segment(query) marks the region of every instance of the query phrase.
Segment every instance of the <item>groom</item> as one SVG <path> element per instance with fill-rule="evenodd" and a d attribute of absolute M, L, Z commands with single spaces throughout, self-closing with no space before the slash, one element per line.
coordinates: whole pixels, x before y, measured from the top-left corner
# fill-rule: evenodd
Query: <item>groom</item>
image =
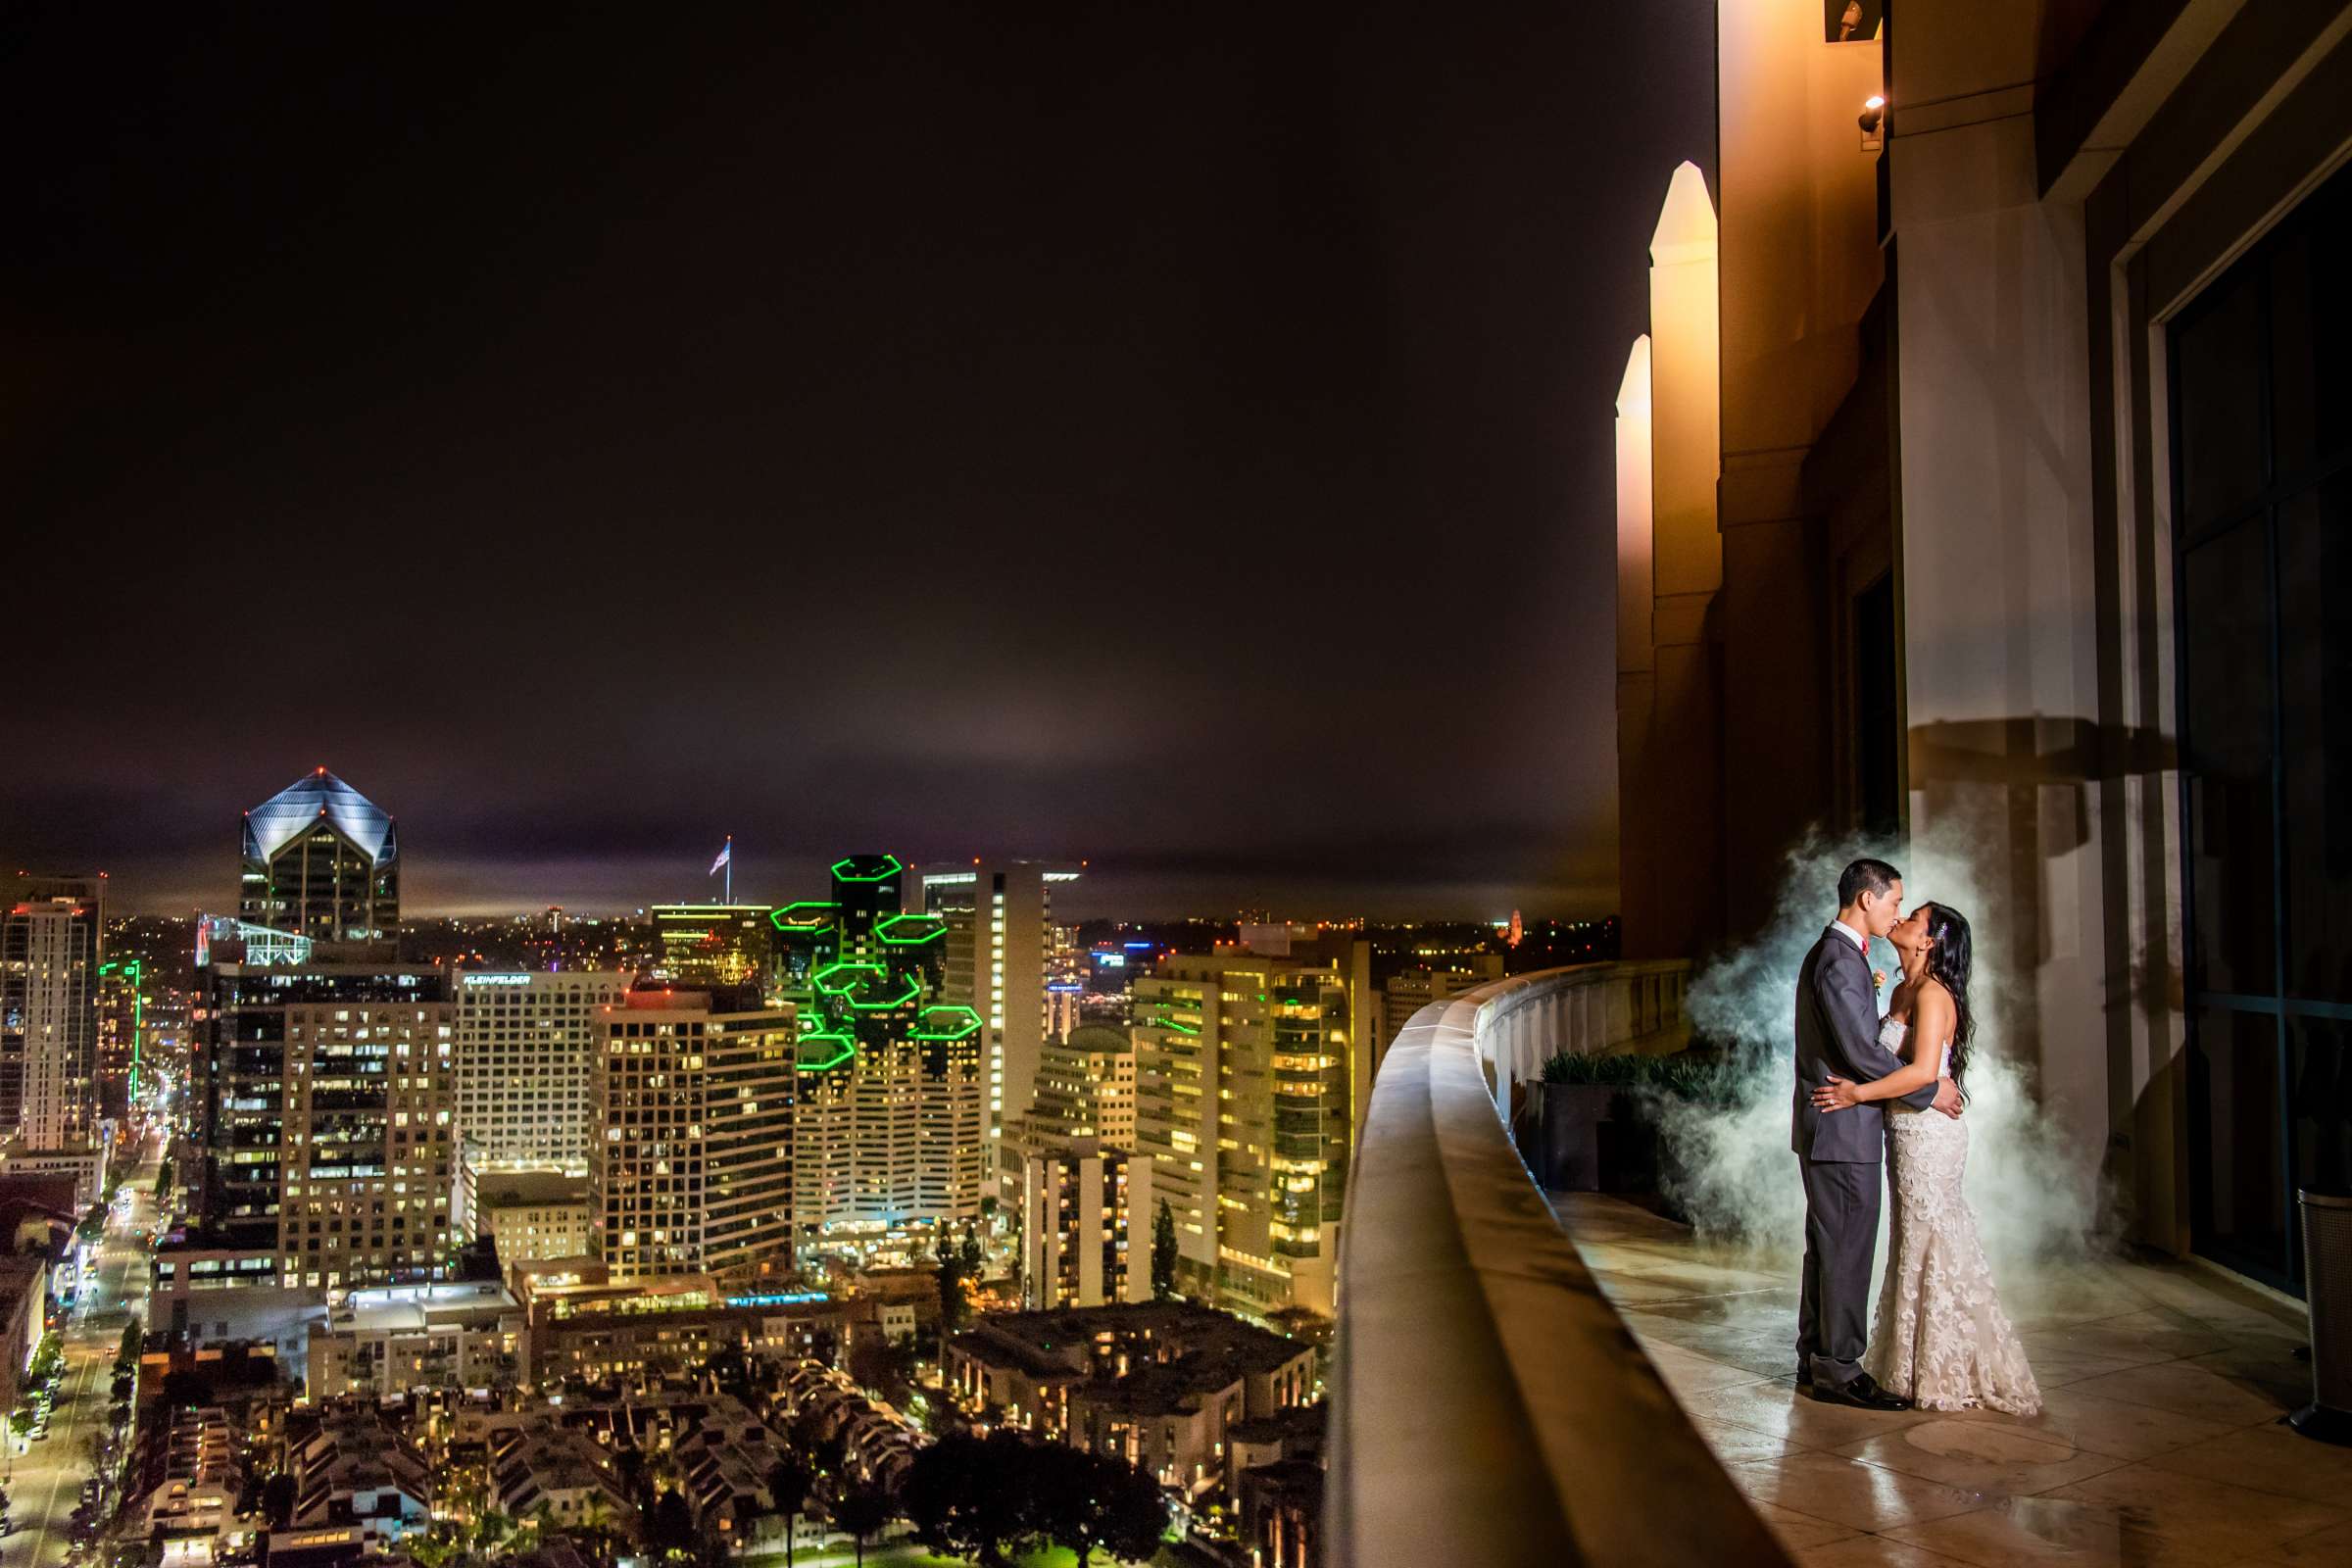
<path fill-rule="evenodd" d="M 1866 953 L 1871 940 L 1884 938 L 1899 920 L 1903 889 L 1899 871 L 1885 861 L 1865 858 L 1848 865 L 1838 878 L 1838 914 L 1806 956 L 1796 989 L 1792 1149 L 1798 1157 L 1806 1200 L 1805 1250 L 1797 1345 L 1797 1381 L 1818 1401 L 1877 1410 L 1900 1410 L 1909 1402 L 1882 1389 L 1860 1365 L 1865 1348 L 1867 1301 L 1879 1227 L 1886 1136 L 1881 1102 L 1864 1102 L 1831 1114 L 1815 1108 L 1810 1094 L 1833 1074 L 1856 1082 L 1878 1081 L 1903 1064 L 1880 1044 L 1876 990 Z M 1950 1079 L 1937 1079 L 1898 1102 L 1959 1116 L 1960 1095 Z"/>

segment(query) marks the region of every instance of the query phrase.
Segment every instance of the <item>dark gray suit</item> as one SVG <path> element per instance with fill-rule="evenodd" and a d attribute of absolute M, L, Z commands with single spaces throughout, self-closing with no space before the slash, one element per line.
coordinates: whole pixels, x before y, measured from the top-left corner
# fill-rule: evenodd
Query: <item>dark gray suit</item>
<path fill-rule="evenodd" d="M 1881 1210 L 1886 1135 L 1882 1102 L 1872 1102 L 1826 1113 L 1813 1106 L 1810 1094 L 1834 1073 L 1854 1083 L 1879 1081 L 1904 1064 L 1878 1043 L 1879 1021 L 1869 964 L 1860 947 L 1836 928 L 1826 929 L 1804 960 L 1796 991 L 1792 1148 L 1799 1159 L 1808 1209 L 1797 1348 L 1799 1367 L 1810 1365 L 1815 1382 L 1838 1387 L 1858 1376 L 1867 1334 L 1866 1311 Z M 1938 1086 L 1932 1081 L 1900 1101 L 1923 1111 L 1933 1104 Z"/>

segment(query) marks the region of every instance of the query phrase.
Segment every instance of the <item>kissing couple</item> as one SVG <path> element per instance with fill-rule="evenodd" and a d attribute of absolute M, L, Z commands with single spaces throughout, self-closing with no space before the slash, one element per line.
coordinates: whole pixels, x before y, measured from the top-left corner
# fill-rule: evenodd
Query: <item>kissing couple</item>
<path fill-rule="evenodd" d="M 2025 1352 L 1998 1299 L 1963 1189 L 1969 1137 L 1962 1107 L 1974 1020 L 1969 995 L 1972 949 L 1969 922 L 1949 906 L 1926 902 L 1904 916 L 1901 874 L 1885 860 L 1863 858 L 1848 865 L 1838 879 L 1838 912 L 1805 958 L 1796 987 L 1792 1139 L 1806 1199 L 1805 1246 L 1797 1340 L 1797 1383 L 1817 1401 L 1874 1410 L 1991 1408 L 2027 1417 L 2038 1412 L 2041 1396 Z M 1867 1341 L 1864 1317 L 1880 1222 L 1883 1161 L 1891 1166 L 1894 1207 L 1888 1261 Z M 1901 976 L 1881 1018 L 1868 948 L 1877 939 L 1888 940 L 1901 961 Z"/>

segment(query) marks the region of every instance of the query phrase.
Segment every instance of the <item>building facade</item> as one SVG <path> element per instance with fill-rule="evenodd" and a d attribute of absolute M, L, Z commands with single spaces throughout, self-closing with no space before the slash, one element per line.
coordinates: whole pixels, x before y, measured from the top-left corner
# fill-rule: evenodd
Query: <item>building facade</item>
<path fill-rule="evenodd" d="M 1153 1158 L 1152 1193 L 1171 1206 L 1178 1236 L 1180 1288 L 1225 1308 L 1261 1315 L 1298 1304 L 1328 1316 L 1351 1137 L 1350 1081 L 1353 1027 L 1348 971 L 1338 962 L 1260 956 L 1233 949 L 1210 956 L 1167 956 L 1133 987 L 1136 1062 L 1136 1152 Z"/>
<path fill-rule="evenodd" d="M 399 919 L 399 848 L 393 817 L 322 766 L 244 814 L 239 914 L 244 920 L 271 930 L 326 942 L 382 942 L 396 937 Z"/>
<path fill-rule="evenodd" d="M 2346 422 L 2331 410 L 2352 198 L 2342 105 L 2352 99 L 2352 8 L 2185 1 L 1867 5 L 1863 25 L 1841 30 L 1810 0 L 1759 0 L 1719 10 L 1717 171 L 1676 172 L 1652 250 L 1651 331 L 1630 357 L 1619 411 L 1620 761 L 1627 956 L 1694 957 L 1768 926 L 1788 855 L 1817 830 L 1936 871 L 1912 896 L 1967 897 L 1987 992 L 1982 1032 L 2058 1123 L 2074 1163 L 2051 1182 L 2112 1192 L 2134 1238 L 2301 1291 L 2297 1189 L 2352 1185 L 2339 1038 L 2352 997 L 2352 814 L 2347 800 Z M 1695 885 L 1726 896 L 1676 904 L 1666 892 Z"/>
<path fill-rule="evenodd" d="M 417 1390 L 496 1390 L 515 1387 L 523 1375 L 525 1315 L 513 1297 L 500 1285 L 446 1283 L 433 1285 L 368 1288 L 352 1292 L 340 1306 L 311 1327 L 305 1378 L 308 1396 L 315 1402 L 350 1396 L 392 1400 Z"/>
<path fill-rule="evenodd" d="M 588 1167 L 589 1086 L 602 1039 L 602 1011 L 628 990 L 634 976 L 618 971 L 508 972 L 460 971 L 452 997 L 457 1004 L 455 1046 L 459 1120 L 470 1167 L 478 1172 L 555 1171 L 584 1176 Z"/>
<path fill-rule="evenodd" d="M 615 1279 L 706 1272 L 735 1285 L 791 1273 L 794 1265 L 794 1127 L 799 1031 L 792 1008 L 765 1006 L 756 989 L 690 992 L 646 984 L 622 996 L 603 1012 L 604 1043 L 593 1080 L 589 1197 L 601 1230 L 597 1250 Z"/>
<path fill-rule="evenodd" d="M 468 1236 L 490 1239 L 503 1270 L 524 1263 L 593 1256 L 603 1232 L 602 1215 L 591 1201 L 586 1177 L 557 1172 L 475 1172 L 468 1170 Z"/>
<path fill-rule="evenodd" d="M 31 1151 L 65 1151 L 88 1148 L 96 1132 L 100 975 L 104 955 L 104 879 L 36 877 L 19 873 L 9 906 L 0 915 L 0 1138 Z"/>
<path fill-rule="evenodd" d="M 648 911 L 655 956 L 662 977 L 683 987 L 754 987 L 765 994 L 771 986 L 774 931 L 766 906 L 698 905 L 657 905 Z"/>
<path fill-rule="evenodd" d="M 971 870 L 939 870 L 923 874 L 924 909 L 946 920 L 944 1001 L 971 1006 L 983 1020 L 982 1054 L 987 1087 L 988 1137 L 1001 1146 L 1007 1125 L 1025 1115 L 1033 1099 L 1044 1048 L 1050 1034 L 1052 965 L 1060 942 L 1052 911 L 1053 890 L 1081 874 L 1074 868 L 1029 860 L 976 863 Z M 991 1158 L 991 1181 L 1018 1159 L 1017 1152 Z"/>
<path fill-rule="evenodd" d="M 973 1221 L 979 1216 L 989 1146 L 983 1056 L 985 1022 L 975 1006 L 942 1001 L 950 922 L 941 914 L 903 907 L 904 864 L 886 854 L 850 857 L 832 865 L 828 899 L 790 906 L 772 912 L 783 953 L 779 968 L 800 1021 L 797 1202 L 800 1222 L 809 1232 L 844 1229 L 867 1232 Z"/>
<path fill-rule="evenodd" d="M 1151 1254 L 1153 1202 L 1151 1183 L 1153 1162 L 1090 1137 L 1026 1149 L 1019 1187 L 1022 1203 L 1022 1307 L 1031 1311 L 1152 1299 Z"/>
<path fill-rule="evenodd" d="M 457 1012 L 447 973 L 365 958 L 293 965 L 216 964 L 209 970 L 208 1020 L 195 1088 L 204 1169 L 199 1228 L 217 1250 L 273 1259 L 284 1287 L 336 1288 L 445 1279 L 453 1250 L 452 1206 L 457 1175 L 453 1044 Z"/>
<path fill-rule="evenodd" d="M 1049 1041 L 1043 1053 L 1031 1110 L 1022 1123 L 1020 1141 L 1025 1149 L 1076 1138 L 1098 1138 L 1107 1149 L 1134 1149 L 1136 1108 L 1136 1055 L 1134 1040 L 1126 1029 L 1101 1025 L 1081 1025 L 1066 1037 Z"/>

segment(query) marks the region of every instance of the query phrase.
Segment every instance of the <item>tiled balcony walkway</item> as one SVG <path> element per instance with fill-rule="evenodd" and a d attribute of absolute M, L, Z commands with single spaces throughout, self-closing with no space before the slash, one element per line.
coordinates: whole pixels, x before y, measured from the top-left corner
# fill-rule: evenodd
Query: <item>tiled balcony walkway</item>
<path fill-rule="evenodd" d="M 2098 1260 L 1999 1280 L 2046 1396 L 2044 1412 L 2030 1422 L 1987 1412 L 1885 1414 L 1815 1404 L 1792 1388 L 1795 1280 L 1695 1243 L 1688 1230 L 1605 1196 L 1555 1194 L 1552 1199 L 1591 1266 L 1730 1473 L 1806 1568 L 1956 1564 L 2352 1564 L 2352 1450 L 2311 1442 L 2277 1423 L 2309 1396 L 2309 1366 L 2289 1354 L 2303 1337 L 2297 1314 L 2194 1268 Z"/>

